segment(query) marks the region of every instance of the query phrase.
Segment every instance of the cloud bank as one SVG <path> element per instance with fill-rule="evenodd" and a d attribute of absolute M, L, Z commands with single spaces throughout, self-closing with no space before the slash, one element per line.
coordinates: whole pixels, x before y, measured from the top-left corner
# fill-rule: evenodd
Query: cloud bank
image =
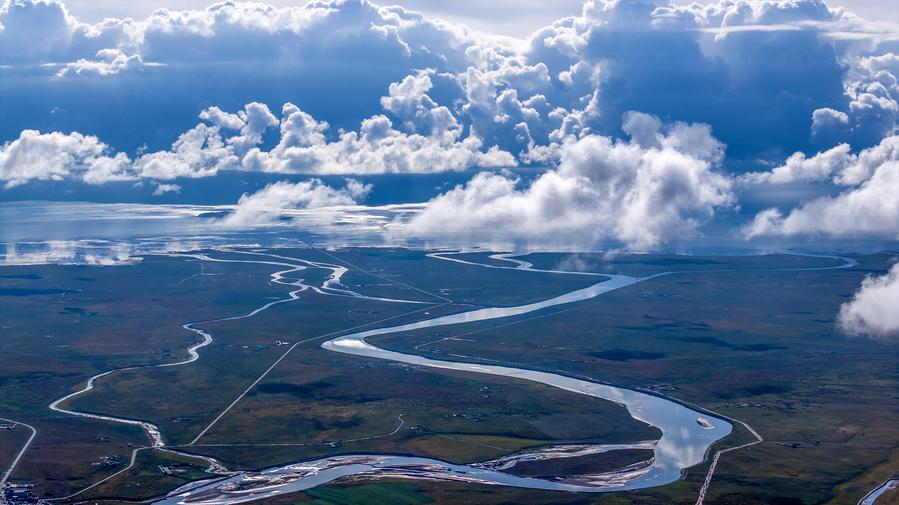
<path fill-rule="evenodd" d="M 676 5 L 660 0 L 588 0 L 579 15 L 559 19 L 521 39 L 493 36 L 397 7 L 382 7 L 365 0 L 330 0 L 283 8 L 248 2 L 220 2 L 201 10 L 158 10 L 143 20 L 109 19 L 89 25 L 74 18 L 58 0 L 7 0 L 0 8 L 0 63 L 4 69 L 4 93 L 15 105 L 4 112 L 11 122 L 0 129 L 7 140 L 24 130 L 89 132 L 120 150 L 147 142 L 153 150 L 172 142 L 174 132 L 186 130 L 195 112 L 213 105 L 232 110 L 255 100 L 274 105 L 289 102 L 336 127 L 347 129 L 379 112 L 379 104 L 400 131 L 438 138 L 439 131 L 465 138 L 473 133 L 487 146 L 495 145 L 523 160 L 548 161 L 567 136 L 591 133 L 618 136 L 623 112 L 636 109 L 670 120 L 707 123 L 729 147 L 731 157 L 773 156 L 845 142 L 862 149 L 895 131 L 898 107 L 896 82 L 899 32 L 894 25 L 866 21 L 817 0 L 722 0 L 705 4 Z M 133 122 L 125 132 L 107 106 L 112 96 Z"/>
<path fill-rule="evenodd" d="M 508 167 L 517 165 L 515 157 L 495 146 L 483 150 L 483 141 L 474 134 L 460 139 L 461 129 L 443 125 L 431 127 L 426 135 L 397 131 L 387 116 L 377 115 L 363 121 L 358 131 L 341 131 L 335 140 L 326 137 L 330 127 L 289 102 L 283 106 L 280 120 L 263 104 L 254 101 L 235 114 L 211 106 L 198 115 L 204 121 L 178 136 L 169 149 L 142 154 L 133 160 L 123 153 L 116 153 L 96 137 L 74 133 L 23 131 L 17 139 L 0 146 L 0 178 L 9 188 L 33 180 L 79 179 L 89 184 L 146 178 L 157 180 L 210 177 L 222 170 L 244 170 L 266 172 L 316 174 L 419 173 L 467 169 L 473 167 Z M 278 143 L 268 151 L 259 147 L 267 130 L 278 126 L 280 135 Z"/>

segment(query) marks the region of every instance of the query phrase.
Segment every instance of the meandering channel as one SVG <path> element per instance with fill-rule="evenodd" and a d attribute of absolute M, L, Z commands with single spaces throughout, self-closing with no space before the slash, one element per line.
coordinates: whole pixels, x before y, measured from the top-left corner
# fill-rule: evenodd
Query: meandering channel
<path fill-rule="evenodd" d="M 663 434 L 659 441 L 652 445 L 655 457 L 646 465 L 598 475 L 581 476 L 573 481 L 557 481 L 513 476 L 499 470 L 510 463 L 502 459 L 471 465 L 458 465 L 434 459 L 387 455 L 344 455 L 279 466 L 206 482 L 196 482 L 180 488 L 158 503 L 165 505 L 208 504 L 237 504 L 307 489 L 345 477 L 393 477 L 452 481 L 513 486 L 536 489 L 588 492 L 605 492 L 644 488 L 668 484 L 680 478 L 684 469 L 702 461 L 713 443 L 730 433 L 733 425 L 723 417 L 699 411 L 676 401 L 629 389 L 551 373 L 504 366 L 445 361 L 378 348 L 365 340 L 373 336 L 455 324 L 517 316 L 559 305 L 585 300 L 653 278 L 682 272 L 666 272 L 641 278 L 588 272 L 563 272 L 606 277 L 606 281 L 547 300 L 515 307 L 481 309 L 404 324 L 355 332 L 326 341 L 321 347 L 337 352 L 422 366 L 523 379 L 590 396 L 598 397 L 624 405 L 634 418 L 660 428 Z M 436 253 L 430 257 L 486 267 L 560 273 L 552 270 L 535 269 L 530 263 L 501 254 L 489 257 L 495 260 L 513 262 L 513 267 L 475 263 Z M 845 258 L 831 257 L 845 261 L 841 266 L 824 267 L 772 269 L 805 271 L 852 267 L 856 261 Z M 715 467 L 708 473 L 697 503 L 701 503 Z M 758 443 L 762 438 L 756 434 L 757 441 L 727 450 L 735 450 Z M 516 455 L 512 458 L 527 458 L 540 451 Z M 622 445 L 607 448 L 611 450 L 626 447 Z M 716 460 L 725 450 L 715 454 Z"/>
<path fill-rule="evenodd" d="M 490 259 L 512 262 L 515 266 L 508 267 L 471 262 L 441 254 L 430 254 L 433 258 L 495 268 L 602 276 L 603 280 L 591 286 L 538 302 L 512 307 L 479 309 L 403 324 L 358 331 L 327 340 L 321 346 L 330 351 L 433 368 L 500 376 L 530 381 L 585 395 L 612 401 L 624 406 L 633 418 L 659 428 L 663 436 L 645 448 L 653 448 L 654 457 L 645 464 L 618 471 L 558 481 L 514 476 L 500 471 L 517 458 L 540 457 L 565 457 L 564 453 L 579 450 L 568 447 L 549 448 L 550 456 L 546 456 L 546 449 L 473 465 L 455 465 L 434 459 L 385 455 L 345 455 L 280 466 L 256 472 L 230 473 L 222 478 L 192 483 L 177 490 L 156 503 L 169 504 L 205 503 L 228 504 L 241 503 L 309 488 L 347 476 L 385 476 L 449 480 L 545 489 L 587 492 L 603 492 L 659 486 L 679 480 L 684 469 L 703 461 L 711 445 L 731 432 L 733 426 L 727 419 L 660 396 L 594 381 L 590 381 L 554 373 L 497 365 L 440 360 L 383 349 L 373 345 L 365 339 L 379 335 L 517 316 L 590 299 L 649 279 L 679 272 L 666 272 L 642 278 L 589 272 L 570 272 L 536 269 L 529 263 L 503 255 L 493 255 Z M 370 297 L 354 292 L 339 283 L 346 267 L 264 253 L 236 250 L 232 252 L 276 258 L 283 261 L 221 259 L 202 254 L 183 255 L 203 261 L 266 264 L 287 268 L 271 274 L 272 282 L 298 287 L 286 298 L 268 303 L 246 314 L 207 321 L 217 322 L 251 317 L 276 304 L 297 300 L 301 292 L 308 288 L 325 295 L 360 297 L 384 302 L 425 303 L 420 301 Z M 113 373 L 141 368 L 185 365 L 199 359 L 198 350 L 212 342 L 212 335 L 196 327 L 200 322 L 184 324 L 184 328 L 201 336 L 204 340 L 189 347 L 187 359 L 174 363 L 128 367 L 98 374 L 90 378 L 83 388 L 53 402 L 49 407 L 62 413 L 139 426 L 147 432 L 153 448 L 163 449 L 165 445 L 158 427 L 145 421 L 82 412 L 64 408 L 62 404 L 93 389 L 96 380 Z M 332 274 L 319 286 L 304 284 L 303 279 L 287 280 L 284 275 L 309 267 L 332 269 Z M 224 469 L 210 458 L 195 455 L 210 463 L 210 470 L 223 473 Z M 844 268 L 853 264 L 850 259 L 845 264 L 835 267 L 786 269 L 779 270 L 810 270 Z M 607 445 L 600 450 L 612 450 L 631 447 L 627 445 Z"/>
<path fill-rule="evenodd" d="M 633 418 L 660 429 L 662 435 L 654 447 L 654 458 L 651 464 L 629 479 L 612 483 L 602 482 L 587 487 L 589 491 L 601 491 L 643 488 L 671 483 L 679 479 L 683 470 L 701 462 L 710 446 L 731 432 L 733 426 L 727 420 L 697 411 L 683 404 L 648 393 L 548 372 L 497 365 L 440 360 L 383 349 L 370 344 L 367 339 L 374 336 L 465 323 L 518 316 L 560 305 L 583 301 L 663 274 L 642 278 L 621 275 L 601 274 L 608 279 L 585 288 L 539 302 L 514 307 L 481 309 L 395 326 L 372 329 L 338 337 L 321 344 L 324 349 L 360 356 L 383 359 L 420 366 L 500 376 L 531 381 L 565 390 L 614 402 L 625 406 Z M 527 269 L 531 266 L 517 259 L 515 269 Z"/>
<path fill-rule="evenodd" d="M 666 273 L 644 278 L 584 272 L 580 274 L 601 276 L 603 280 L 591 286 L 538 302 L 512 307 L 479 309 L 395 326 L 388 326 L 351 333 L 323 342 L 322 347 L 331 351 L 427 367 L 501 376 L 531 381 L 584 395 L 612 401 L 625 406 L 632 417 L 661 429 L 662 437 L 651 446 L 655 455 L 647 464 L 621 471 L 588 476 L 566 482 L 514 476 L 496 469 L 500 466 L 494 461 L 473 465 L 456 465 L 434 459 L 384 455 L 343 455 L 271 468 L 258 472 L 249 472 L 205 484 L 191 484 L 172 493 L 160 504 L 213 503 L 240 503 L 305 489 L 351 475 L 360 476 L 386 476 L 464 481 L 542 489 L 588 492 L 605 492 L 659 486 L 679 480 L 684 469 L 701 462 L 711 445 L 731 432 L 733 426 L 726 419 L 695 410 L 683 404 L 647 393 L 552 373 L 504 366 L 439 360 L 378 348 L 365 340 L 373 336 L 518 316 L 565 304 L 586 300 Z M 534 269 L 526 262 L 497 255 L 494 259 L 512 261 L 516 267 L 501 267 L 472 263 L 480 266 L 560 273 L 555 271 Z M 470 263 L 454 258 L 432 254 L 433 258 Z M 622 446 L 607 446 L 606 450 L 626 448 Z"/>

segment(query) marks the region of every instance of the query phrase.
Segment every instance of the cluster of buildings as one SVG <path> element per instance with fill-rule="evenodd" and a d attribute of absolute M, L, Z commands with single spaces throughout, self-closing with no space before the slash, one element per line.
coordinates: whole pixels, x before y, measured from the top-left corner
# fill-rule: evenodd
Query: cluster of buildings
<path fill-rule="evenodd" d="M 0 491 L 0 505 L 46 505 L 46 502 L 37 497 L 33 492 L 33 484 L 29 483 L 6 483 Z"/>

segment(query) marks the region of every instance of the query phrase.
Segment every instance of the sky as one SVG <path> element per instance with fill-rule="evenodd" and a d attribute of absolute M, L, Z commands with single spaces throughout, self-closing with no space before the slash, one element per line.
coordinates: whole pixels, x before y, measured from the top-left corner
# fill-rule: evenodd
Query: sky
<path fill-rule="evenodd" d="M 899 25 L 884 20 L 896 12 L 885 2 L 852 3 L 854 12 L 821 0 L 731 0 L 686 4 L 655 0 L 589 0 L 585 2 L 443 3 L 410 0 L 399 6 L 382 6 L 367 0 L 324 0 L 308 4 L 223 2 L 80 2 L 76 0 L 5 0 L 0 6 L 0 200 L 84 200 L 165 203 L 231 203 L 240 207 L 230 225 L 255 227 L 290 209 L 366 203 L 422 203 L 414 217 L 388 227 L 395 237 L 425 237 L 438 233 L 476 242 L 500 236 L 530 246 L 647 250 L 687 248 L 693 240 L 712 234 L 737 243 L 812 243 L 816 240 L 895 241 L 899 236 L 899 83 Z"/>

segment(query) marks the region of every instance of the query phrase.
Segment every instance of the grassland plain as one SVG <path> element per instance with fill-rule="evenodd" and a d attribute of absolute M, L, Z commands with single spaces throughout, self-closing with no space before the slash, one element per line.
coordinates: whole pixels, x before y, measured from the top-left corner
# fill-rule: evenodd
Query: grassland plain
<path fill-rule="evenodd" d="M 215 335 L 215 343 L 204 350 L 204 358 L 188 367 L 141 369 L 124 372 L 98 385 L 95 391 L 78 399 L 72 404 L 80 410 L 147 419 L 161 426 L 171 444 L 183 444 L 193 439 L 206 424 L 284 352 L 283 343 L 313 338 L 385 318 L 394 318 L 412 310 L 422 310 L 429 306 L 380 302 L 356 298 L 321 295 L 310 291 L 299 302 L 275 306 L 249 319 L 208 323 L 201 326 Z M 384 279 L 357 271 L 353 282 L 345 281 L 353 288 L 371 296 L 367 286 L 375 285 L 379 294 L 396 298 L 412 293 L 412 300 L 430 298 L 435 302 L 443 300 L 391 281 L 385 281 L 395 289 L 388 292 Z M 313 340 L 293 355 L 312 353 L 317 361 L 307 365 L 314 369 L 334 367 L 338 359 L 318 348 L 321 340 Z M 589 283 L 582 278 L 573 282 L 565 276 L 556 283 L 557 276 L 547 275 L 543 293 L 564 293 L 573 285 L 581 287 Z M 334 259 L 315 250 L 277 250 L 277 256 L 334 262 Z M 224 253 L 215 257 L 243 260 L 286 261 L 282 258 Z M 501 271 L 489 284 L 511 286 L 518 273 Z M 433 309 L 449 313 L 471 309 L 466 305 L 453 304 Z M 458 274 L 452 266 L 443 275 L 454 279 Z M 358 388 L 335 394 L 345 397 L 356 393 Z M 434 264 L 434 260 L 422 257 L 420 261 Z M 355 365 L 359 361 L 349 360 L 344 363 Z M 295 430 L 292 437 L 304 434 Z M 290 275 L 304 276 L 305 271 Z M 422 318 L 419 313 L 409 317 Z M 393 323 L 405 321 L 396 318 Z M 360 384 L 364 390 L 369 384 Z"/>
<path fill-rule="evenodd" d="M 438 372 L 379 361 L 365 361 L 337 355 L 317 348 L 294 354 L 281 364 L 202 440 L 204 444 L 224 444 L 237 440 L 247 443 L 318 443 L 288 451 L 286 460 L 271 459 L 277 454 L 260 452 L 249 461 L 252 468 L 296 459 L 297 452 L 308 457 L 336 452 L 325 443 L 355 440 L 341 443 L 337 452 L 380 452 L 420 454 L 456 462 L 474 462 L 502 456 L 522 447 L 544 445 L 555 441 L 634 442 L 658 438 L 658 431 L 631 419 L 624 408 L 606 401 L 592 399 L 540 385 L 500 379 L 486 379 L 468 374 Z M 394 436 L 371 439 L 365 437 L 389 433 L 397 426 L 400 413 L 405 423 Z M 227 453 L 210 446 L 212 453 L 229 460 Z M 258 426 L 270 427 L 263 432 Z"/>
<path fill-rule="evenodd" d="M 642 275 L 665 270 L 747 269 L 744 273 L 695 273 L 659 278 L 586 302 L 494 324 L 473 324 L 379 337 L 378 345 L 420 353 L 523 364 L 639 387 L 650 387 L 748 421 L 771 441 L 756 448 L 726 455 L 719 468 L 708 503 L 850 503 L 860 490 L 873 488 L 897 460 L 885 447 L 896 446 L 896 352 L 885 343 L 849 339 L 834 330 L 833 316 L 867 272 L 883 272 L 889 257 L 873 255 L 851 270 L 761 273 L 757 269 L 824 266 L 835 260 L 796 257 L 704 258 L 677 256 L 623 256 L 616 262 L 600 256 L 591 259 L 623 273 Z M 521 448 L 564 440 L 635 440 L 656 436 L 617 406 L 521 382 L 418 369 L 326 353 L 314 342 L 298 347 L 190 450 L 214 455 L 235 466 L 249 468 L 329 454 L 360 451 L 412 453 L 473 462 Z M 2 314 L 16 337 L 1 344 L 28 359 L 2 368 L 3 408 L 41 429 L 41 438 L 16 475 L 38 480 L 44 490 L 62 493 L 123 466 L 129 443 L 145 443 L 135 428 L 49 414 L 45 405 L 94 373 L 116 366 L 173 360 L 195 336 L 179 328 L 184 322 L 238 314 L 285 295 L 287 287 L 267 284 L 274 265 L 203 263 L 186 258 L 151 257 L 129 267 L 19 267 L 2 270 L 0 295 L 16 304 L 16 312 Z M 393 316 L 393 324 L 424 317 L 386 303 L 308 293 L 298 303 L 282 304 L 251 319 L 202 325 L 217 339 L 191 366 L 126 372 L 100 382 L 96 390 L 74 402 L 81 409 L 154 420 L 173 443 L 184 443 L 282 350 L 275 340 L 291 340 Z M 423 252 L 394 249 L 344 249 L 332 251 L 297 249 L 275 251 L 279 255 L 361 267 L 346 274 L 343 283 L 370 296 L 456 302 L 425 307 L 433 315 L 469 310 L 474 305 L 510 305 L 539 300 L 594 283 L 596 278 L 482 268 L 428 258 Z M 427 482 L 336 484 L 271 502 L 368 503 L 381 491 L 441 503 L 692 503 L 708 465 L 700 465 L 689 472 L 686 480 L 657 490 L 597 496 Z M 180 478 L 160 479 L 157 460 L 171 457 L 145 450 L 134 469 L 93 491 L 92 497 L 142 498 L 199 474 L 200 468 L 186 464 Z M 586 268 L 590 256 L 532 255 L 525 259 L 545 267 Z M 65 339 L 58 349 L 34 338 L 37 334 Z M 328 271 L 309 268 L 300 276 L 320 281 Z M 720 445 L 736 445 L 748 435 L 738 431 Z M 235 444 L 308 443 L 278 447 Z M 107 465 L 90 465 L 109 455 L 117 457 Z M 215 253 L 222 258 L 246 259 L 245 255 Z M 64 373 L 45 373 L 64 365 Z"/>
<path fill-rule="evenodd" d="M 475 461 L 503 455 L 520 448 L 562 440 L 636 441 L 656 438 L 659 432 L 631 419 L 620 406 L 538 386 L 501 380 L 490 381 L 501 386 L 496 392 L 481 381 L 451 373 L 435 375 L 383 363 L 367 364 L 320 350 L 318 340 L 300 348 L 268 377 L 272 380 L 258 384 L 199 444 L 186 449 L 211 454 L 234 467 L 251 468 L 349 450 L 427 454 L 459 461 Z M 252 319 L 203 325 L 216 335 L 218 345 L 250 348 L 303 333 L 298 325 L 341 321 L 348 325 L 344 312 L 358 312 L 383 316 L 382 309 L 396 304 L 310 295 L 301 303 L 279 306 Z M 79 408 L 120 406 L 114 413 L 125 416 L 158 400 L 169 405 L 174 392 L 169 384 L 184 384 L 181 380 L 162 380 L 144 389 L 145 374 L 174 371 L 146 369 L 123 373 L 124 381 L 114 381 L 79 401 Z M 396 297 L 400 294 L 384 290 L 391 285 L 404 292 L 411 288 L 378 278 L 374 282 L 357 272 L 357 283 L 348 285 L 364 292 L 368 284 L 376 284 L 382 295 Z M 556 294 L 591 283 L 581 278 L 576 284 L 562 276 L 563 286 L 552 283 L 558 276 L 546 275 L 541 295 Z M 193 421 L 185 416 L 173 416 L 180 426 L 173 426 L 164 419 L 153 420 L 176 434 Z M 469 310 L 471 306 L 451 304 L 427 309 L 433 315 Z M 381 436 L 395 428 L 400 411 L 409 429 L 397 433 L 397 441 Z M 125 494 L 112 487 L 119 481 L 133 489 L 135 475 L 125 475 L 110 483 L 110 492 Z M 500 272 L 493 282 L 510 286 L 515 272 Z M 279 255 L 312 259 L 305 251 L 278 251 Z M 349 438 L 361 439 L 336 449 L 326 443 Z M 185 410 L 196 411 L 198 402 L 178 402 Z M 266 443 L 299 445 L 287 447 L 246 447 Z M 364 393 L 374 384 L 386 390 L 373 395 Z M 296 359 L 300 370 L 280 370 Z M 141 389 L 140 402 L 131 402 L 136 387 Z M 315 378 L 299 383 L 294 373 Z M 393 324 L 413 320 L 411 316 L 395 318 Z M 629 464 L 646 458 L 643 454 L 623 462 Z M 132 373 L 143 378 L 133 382 L 127 379 Z M 426 425 L 412 423 L 417 419 L 432 421 Z M 232 373 L 237 364 L 228 363 L 227 372 Z M 371 368 L 384 369 L 370 377 Z M 365 311 L 352 308 L 365 303 Z M 318 306 L 314 300 L 323 300 L 324 306 Z M 590 423 L 575 423 L 589 417 Z M 567 419 L 566 424 L 550 420 Z M 281 380 L 280 373 L 293 381 Z M 454 267 L 447 273 L 455 277 Z M 216 345 L 206 352 L 215 353 Z M 421 256 L 421 261 L 434 262 Z"/>
<path fill-rule="evenodd" d="M 180 327 L 186 322 L 246 313 L 266 302 L 284 298 L 288 287 L 268 285 L 269 274 L 278 268 L 272 265 L 200 263 L 190 258 L 149 257 L 136 264 L 112 267 L 6 267 L 3 320 L 5 353 L 18 359 L 2 362 L 3 413 L 35 425 L 41 433 L 15 474 L 38 482 L 40 492 L 52 495 L 67 494 L 126 465 L 132 445 L 146 444 L 146 438 L 137 428 L 53 413 L 46 406 L 95 373 L 113 368 L 175 361 L 184 357 L 184 347 L 199 338 Z M 253 347 L 226 342 L 218 360 L 202 360 L 213 366 L 212 373 L 201 367 L 179 377 L 180 367 L 131 370 L 98 381 L 96 391 L 84 396 L 86 412 L 117 413 L 118 401 L 136 406 L 124 417 L 146 419 L 161 413 L 166 424 L 189 430 L 197 412 L 202 413 L 202 400 L 231 399 L 226 382 L 248 368 L 254 375 L 269 365 L 282 350 L 276 350 L 273 338 Z M 166 411 L 166 407 L 192 400 L 191 394 L 196 392 L 194 413 L 183 415 L 187 409 Z M 355 318 L 340 315 L 345 321 L 367 320 L 381 316 L 365 307 Z M 329 271 L 309 268 L 302 276 L 319 283 Z M 107 403 L 102 392 L 125 384 L 124 394 Z M 158 392 L 169 396 L 142 395 L 143 386 L 165 385 Z M 222 406 L 215 403 L 208 411 L 213 416 Z M 154 405 L 152 400 L 162 398 L 161 405 Z M 138 380 L 148 371 L 147 382 Z M 91 401 L 98 392 L 99 402 Z M 80 397 L 70 403 L 79 405 Z"/>
<path fill-rule="evenodd" d="M 0 295 L 3 299 L 4 352 L 19 359 L 2 362 L 2 412 L 35 425 L 41 434 L 16 471 L 16 477 L 37 481 L 39 493 L 63 495 L 125 467 L 132 447 L 147 443 L 137 428 L 53 413 L 45 407 L 95 373 L 118 367 L 170 362 L 182 358 L 186 344 L 197 341 L 196 335 L 181 328 L 182 323 L 246 313 L 263 303 L 285 297 L 288 287 L 268 284 L 269 273 L 283 267 L 245 263 L 201 263 L 189 257 L 148 257 L 135 264 L 112 267 L 90 266 L 29 266 L 4 268 L 0 280 Z M 95 390 L 70 402 L 69 406 L 80 410 L 149 420 L 161 426 L 168 443 L 185 443 L 284 350 L 275 341 L 328 332 L 394 316 L 411 309 L 408 305 L 376 303 L 345 297 L 328 297 L 308 292 L 300 302 L 276 307 L 284 312 L 263 313 L 253 320 L 203 324 L 203 328 L 215 333 L 216 343 L 202 351 L 204 358 L 188 367 L 148 368 L 125 371 L 97 381 Z M 387 279 L 354 272 L 355 290 L 375 289 L 395 297 L 438 302 L 442 299 Z M 544 292 L 561 293 L 587 282 L 547 276 Z M 278 250 L 279 255 L 296 255 L 333 262 L 329 255 L 309 250 Z M 319 284 L 330 270 L 309 267 L 296 275 Z M 515 276 L 504 272 L 487 281 L 498 294 Z M 462 304 L 431 308 L 436 314 L 470 309 Z M 3 438 L 3 451 L 14 452 L 18 444 L 14 436 Z M 418 442 L 423 445 L 447 445 L 445 440 L 435 435 Z M 214 257 L 247 260 L 247 255 L 215 251 Z M 503 442 L 534 445 L 535 441 L 509 438 Z M 471 459 L 482 444 L 456 442 L 470 447 Z M 286 261 L 275 258 L 258 257 L 260 261 Z M 419 255 L 420 262 L 433 262 Z"/>
<path fill-rule="evenodd" d="M 287 350 L 285 343 L 319 336 L 338 330 L 401 314 L 421 307 L 386 303 L 374 305 L 368 301 L 346 297 L 325 296 L 311 292 L 304 293 L 299 301 L 272 307 L 250 319 L 203 324 L 203 328 L 215 336 L 213 344 L 202 350 L 202 359 L 183 367 L 137 369 L 121 373 L 113 380 L 104 381 L 91 393 L 78 398 L 72 405 L 80 410 L 109 413 L 117 416 L 147 419 L 161 426 L 170 444 L 187 444 L 223 409 Z"/>

